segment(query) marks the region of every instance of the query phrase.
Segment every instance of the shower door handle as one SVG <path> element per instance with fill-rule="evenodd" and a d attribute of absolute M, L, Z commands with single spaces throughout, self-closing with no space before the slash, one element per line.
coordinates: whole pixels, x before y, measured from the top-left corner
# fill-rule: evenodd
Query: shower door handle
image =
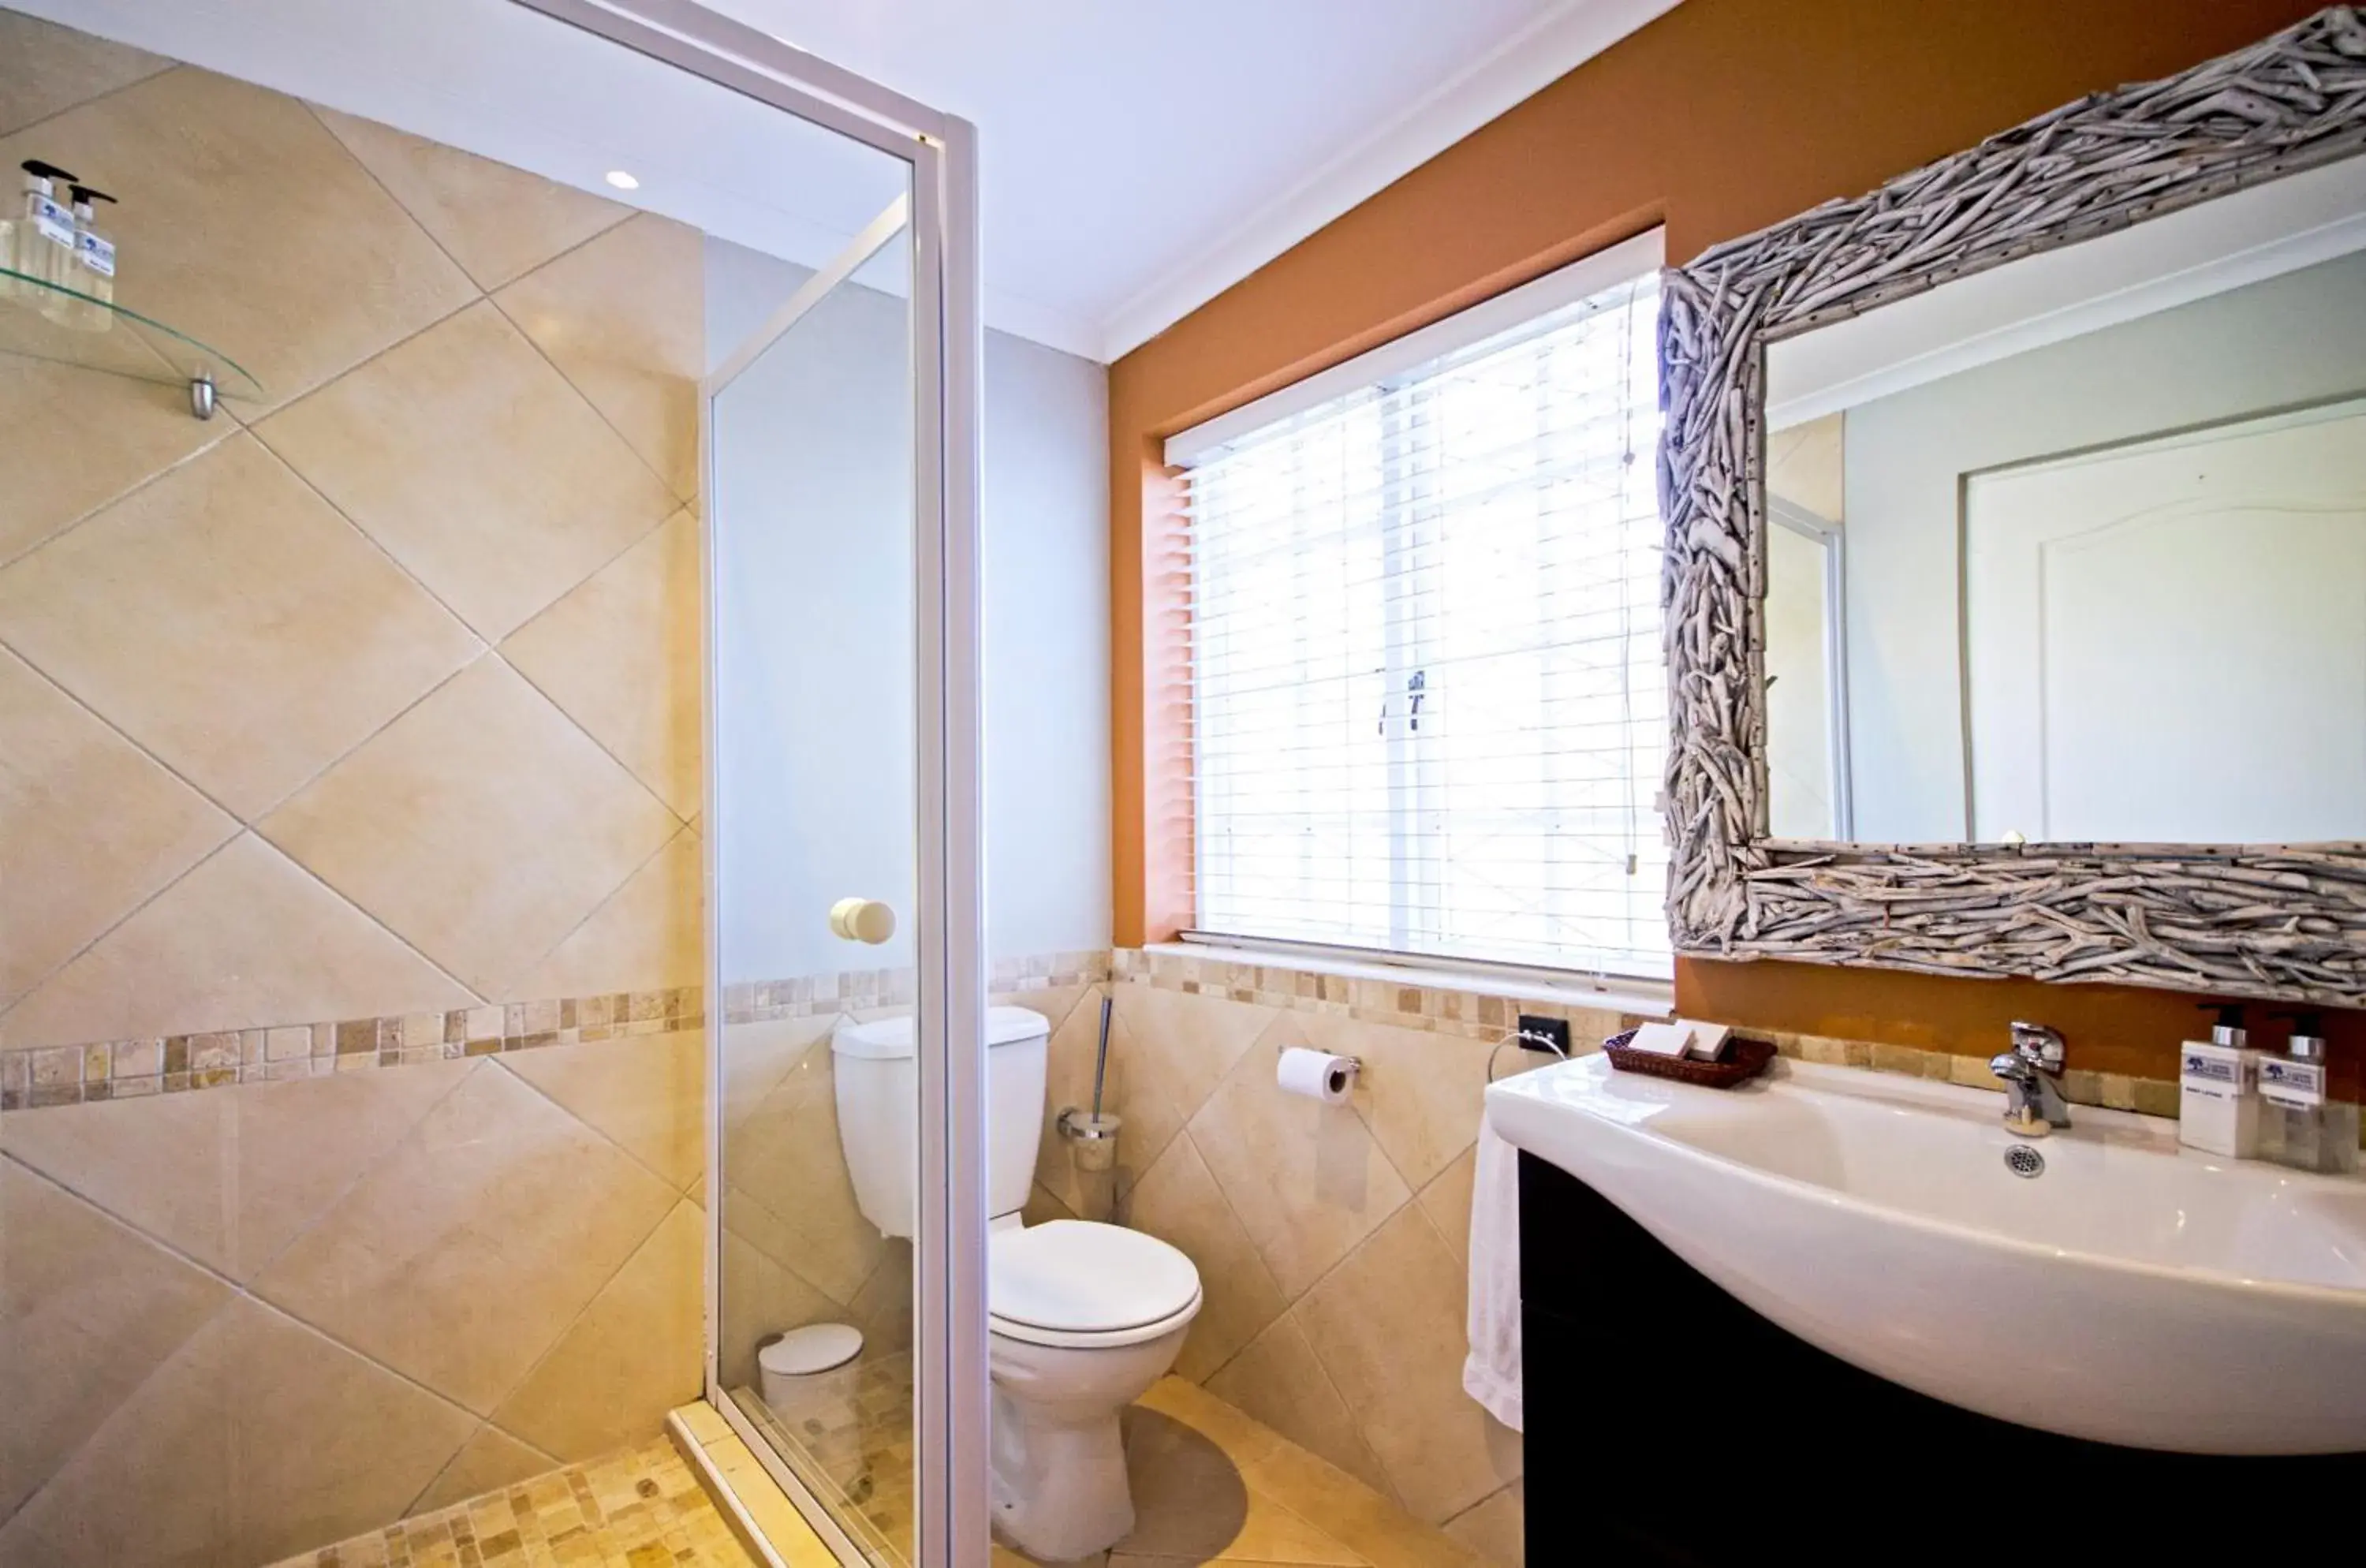
<path fill-rule="evenodd" d="M 833 905 L 829 917 L 830 928 L 834 934 L 845 940 L 876 945 L 887 942 L 895 934 L 896 920 L 892 908 L 884 902 L 859 897 L 846 897 Z"/>

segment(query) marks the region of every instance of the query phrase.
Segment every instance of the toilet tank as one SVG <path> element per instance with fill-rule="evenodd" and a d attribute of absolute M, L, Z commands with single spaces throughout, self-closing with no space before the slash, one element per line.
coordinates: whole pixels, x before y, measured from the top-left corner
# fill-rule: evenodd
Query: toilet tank
<path fill-rule="evenodd" d="M 908 1237 L 914 1234 L 917 1167 L 918 1088 L 914 1020 L 908 1016 L 861 1023 L 842 1021 L 832 1034 L 836 1105 L 841 1147 L 862 1212 L 884 1235 Z M 1045 1100 L 1049 1021 L 1027 1008 L 993 1007 L 986 1018 L 986 1153 L 988 1216 L 998 1217 L 1022 1210 L 1031 1190 Z"/>

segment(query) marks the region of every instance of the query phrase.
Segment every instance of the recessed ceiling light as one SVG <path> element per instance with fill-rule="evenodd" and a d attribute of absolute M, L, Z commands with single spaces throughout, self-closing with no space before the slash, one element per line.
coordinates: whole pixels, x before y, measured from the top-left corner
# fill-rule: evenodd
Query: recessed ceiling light
<path fill-rule="evenodd" d="M 607 184 L 617 189 L 629 191 L 638 188 L 640 183 L 635 175 L 624 170 L 611 170 L 604 175 Z"/>

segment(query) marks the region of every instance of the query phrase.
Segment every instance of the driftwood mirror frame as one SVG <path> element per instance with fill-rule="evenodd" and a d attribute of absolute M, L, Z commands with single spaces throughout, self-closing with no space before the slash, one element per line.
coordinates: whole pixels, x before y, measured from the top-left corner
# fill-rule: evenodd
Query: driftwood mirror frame
<path fill-rule="evenodd" d="M 1672 856 L 1667 908 L 1675 951 L 1693 956 L 1875 965 L 1941 974 L 2124 983 L 2342 1005 L 2366 1004 L 2366 843 L 2220 846 L 2097 843 L 1883 845 L 1768 838 L 1763 603 L 1765 591 L 1764 355 L 1766 344 L 2017 258 L 2366 151 L 2366 17 L 2345 5 L 2178 76 L 2084 98 L 1850 200 L 1835 201 L 1665 272 L 1660 334 L 1664 425 L 1658 479 L 1667 536 L 1662 591 L 1672 732 L 1663 797 Z"/>

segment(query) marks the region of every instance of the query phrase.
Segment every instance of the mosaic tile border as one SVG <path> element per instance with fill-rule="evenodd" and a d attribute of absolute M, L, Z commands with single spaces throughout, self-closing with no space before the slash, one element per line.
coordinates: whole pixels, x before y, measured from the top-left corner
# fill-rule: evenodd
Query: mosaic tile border
<path fill-rule="evenodd" d="M 1325 973 L 1278 963 L 1261 964 L 1163 952 L 1120 948 L 1111 955 L 1114 980 L 1261 1005 L 1346 1017 L 1375 1024 L 1493 1040 L 1512 1032 L 1521 1013 L 1567 1020 L 1581 1048 L 1643 1021 L 1613 1009 L 1586 1007 L 1581 1000 L 1519 997 Z"/>
<path fill-rule="evenodd" d="M 2003 1085 L 1988 1070 L 1988 1057 L 1907 1046 L 1743 1028 L 1742 1032 L 1772 1040 L 1782 1056 L 1820 1065 L 1839 1066 L 1935 1080 L 2002 1093 Z M 2174 1119 L 2179 1117 L 2180 1088 L 2175 1081 L 2071 1068 L 2062 1075 L 2063 1098 L 2073 1103 Z"/>
<path fill-rule="evenodd" d="M 92 1043 L 0 1050 L 0 1112 L 17 1111 L 594 1042 L 673 1032 L 704 1027 L 704 987 L 694 986 L 479 1006 L 465 1010 L 293 1023 Z M 917 978 L 911 968 L 845 972 L 726 987 L 726 1023 L 744 1023 L 913 1004 Z M 1090 949 L 996 961 L 989 984 L 996 997 L 1104 982 L 1110 977 L 1110 953 Z"/>
<path fill-rule="evenodd" d="M 840 973 L 725 987 L 724 1023 L 738 1024 L 817 1016 L 840 1010 L 914 1005 L 917 977 L 912 967 Z M 988 993 L 998 998 L 1048 988 L 1104 983 L 1111 977 L 1111 954 L 1107 949 L 1060 952 L 993 961 L 989 970 Z"/>
<path fill-rule="evenodd" d="M 1575 1004 L 1346 976 L 1292 967 L 1121 948 L 1111 955 L 1114 980 L 1261 1005 L 1345 1016 L 1373 1023 L 1479 1038 L 1500 1038 L 1521 1013 L 1569 1019 L 1576 1049 L 1586 1054 L 1606 1036 L 1643 1021 L 1632 1016 Z M 1810 1063 L 1890 1073 L 2002 1093 L 2002 1085 L 1988 1069 L 1989 1057 L 1902 1045 L 1744 1028 L 1743 1032 L 1774 1041 L 1780 1055 Z M 2073 1103 L 2176 1120 L 2180 1113 L 2180 1089 L 2176 1081 L 2073 1068 L 2063 1075 L 2063 1096 Z"/>
<path fill-rule="evenodd" d="M 23 1111 L 488 1055 L 541 1047 L 666 1033 L 703 1026 L 703 987 L 688 987 L 474 1007 L 466 1010 L 266 1026 L 66 1045 L 26 1047 L 0 1052 L 0 1111 Z"/>

